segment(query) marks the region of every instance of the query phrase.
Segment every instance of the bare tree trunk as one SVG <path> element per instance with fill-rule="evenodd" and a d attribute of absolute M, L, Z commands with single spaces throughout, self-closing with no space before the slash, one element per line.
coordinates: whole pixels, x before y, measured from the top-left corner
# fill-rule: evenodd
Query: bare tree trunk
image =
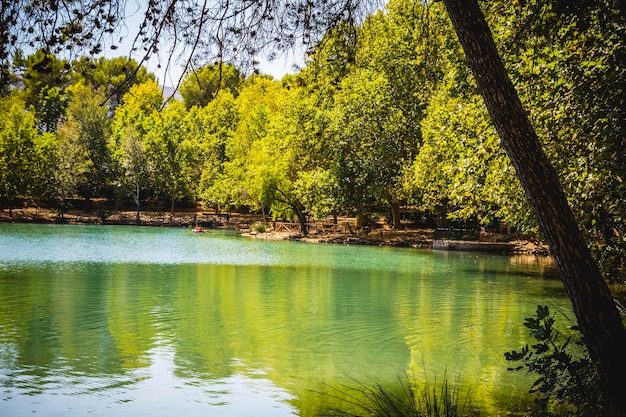
<path fill-rule="evenodd" d="M 556 171 L 544 154 L 535 131 L 529 120 L 520 100 L 499 56 L 489 28 L 476 0 L 443 0 L 477 82 L 478 88 L 485 102 L 502 143 L 512 162 L 532 208 L 557 264 L 591 357 L 596 364 L 607 414 L 626 415 L 626 397 L 622 388 L 626 370 L 626 331 L 615 302 L 586 245 L 560 185 Z"/>
<path fill-rule="evenodd" d="M 400 206 L 398 202 L 394 202 L 391 204 L 391 208 L 392 218 L 393 228 L 396 230 L 400 230 L 402 227 L 400 216 Z"/>
<path fill-rule="evenodd" d="M 195 225 L 197 222 L 197 217 L 198 201 L 197 197 L 194 197 L 194 209 L 193 224 Z"/>
<path fill-rule="evenodd" d="M 139 181 L 137 181 L 136 184 L 136 194 L 135 198 L 136 206 L 136 225 L 141 225 L 140 214 L 140 194 Z"/>
<path fill-rule="evenodd" d="M 262 211 L 263 223 L 266 224 L 267 222 L 266 216 L 265 207 L 264 203 L 261 203 Z"/>
<path fill-rule="evenodd" d="M 303 236 L 307 236 L 308 234 L 308 229 L 306 216 L 301 208 L 297 207 L 296 206 L 295 210 L 299 223 L 301 232 Z"/>
<path fill-rule="evenodd" d="M 365 225 L 365 216 L 363 213 L 359 213 L 356 217 L 356 227 L 359 228 L 363 228 Z"/>

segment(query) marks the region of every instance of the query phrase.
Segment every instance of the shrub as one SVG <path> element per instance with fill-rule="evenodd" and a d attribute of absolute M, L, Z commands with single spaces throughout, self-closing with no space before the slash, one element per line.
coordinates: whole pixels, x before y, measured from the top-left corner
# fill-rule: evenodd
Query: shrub
<path fill-rule="evenodd" d="M 259 233 L 264 233 L 267 229 L 267 225 L 260 223 L 256 223 L 251 227 L 251 231 L 252 231 Z"/>
<path fill-rule="evenodd" d="M 529 392 L 538 394 L 536 400 L 540 407 L 541 412 L 549 416 L 561 415 L 592 416 L 597 412 L 596 405 L 600 403 L 600 396 L 597 377 L 593 364 L 590 359 L 581 334 L 575 325 L 570 328 L 572 333 L 567 335 L 554 328 L 555 319 L 554 314 L 550 314 L 548 307 L 539 305 L 535 317 L 525 319 L 524 326 L 530 329 L 530 335 L 538 342 L 531 346 L 526 345 L 519 351 L 505 352 L 505 360 L 513 362 L 521 362 L 521 365 L 507 369 L 515 371 L 526 369 L 528 374 L 538 375 Z"/>

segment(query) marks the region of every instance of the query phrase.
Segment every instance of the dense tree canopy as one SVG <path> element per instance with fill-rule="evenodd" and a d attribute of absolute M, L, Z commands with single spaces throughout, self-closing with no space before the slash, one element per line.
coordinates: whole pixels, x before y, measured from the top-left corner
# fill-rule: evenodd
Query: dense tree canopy
<path fill-rule="evenodd" d="M 66 200 L 75 196 L 135 199 L 168 200 L 173 211 L 176 201 L 200 199 L 219 210 L 244 206 L 280 218 L 297 218 L 305 232 L 308 218 L 332 215 L 392 215 L 391 227 L 402 227 L 398 215 L 400 206 L 476 224 L 498 223 L 529 234 L 541 230 L 561 264 L 565 282 L 597 287 L 596 282 L 567 280 L 586 268 L 595 276 L 585 248 L 568 249 L 580 230 L 605 277 L 618 279 L 626 261 L 626 150 L 623 127 L 626 22 L 617 1 L 483 2 L 481 11 L 474 2 L 419 2 L 394 0 L 365 19 L 377 2 L 332 1 L 258 2 L 235 1 L 200 4 L 194 1 L 150 2 L 133 41 L 140 60 L 73 57 L 64 46 L 78 46 L 93 54 L 115 46 L 114 37 L 126 4 L 117 0 L 84 0 L 68 3 L 4 4 L 0 30 L 1 107 L 0 144 L 0 194 L 9 205 L 17 198 Z M 279 53 L 299 42 L 309 47 L 303 70 L 280 81 L 252 73 L 263 45 Z M 185 104 L 163 98 L 154 78 L 141 67 L 151 55 L 171 66 L 180 52 L 189 71 L 180 85 Z M 466 9 L 479 11 L 470 18 L 480 21 L 484 12 L 487 25 L 472 25 L 460 42 L 453 32 L 462 32 Z M 553 218 L 542 211 L 551 203 L 540 197 L 552 189 L 559 203 Z M 587 264 L 570 268 L 562 262 L 570 252 L 580 253 Z M 556 240 L 549 232 L 550 223 L 570 222 L 564 235 Z M 495 47 L 484 51 L 491 61 L 472 59 L 472 52 L 483 47 L 476 36 Z M 520 144 L 537 151 L 536 167 L 523 158 L 530 154 Z M 505 64 L 496 78 L 488 78 L 498 62 Z M 600 303 L 615 309 L 605 293 Z M 494 89 L 506 84 L 505 96 Z M 591 319 L 585 331 L 593 337 Z M 542 171 L 542 180 L 531 177 Z M 35 52 L 27 56 L 19 48 Z"/>
<path fill-rule="evenodd" d="M 270 98 L 251 81 L 242 82 L 244 71 L 231 64 L 200 66 L 186 76 L 181 86 L 187 109 L 176 116 L 192 119 L 184 129 L 194 142 L 196 173 L 182 176 L 197 185 L 182 184 L 176 194 L 150 160 L 143 167 L 153 173 L 143 181 L 146 196 L 202 197 L 208 203 L 231 208 L 244 203 L 256 208 L 269 202 L 250 201 L 250 190 L 236 177 L 256 171 L 240 161 L 251 156 L 250 128 L 264 139 L 275 122 L 289 138 L 290 169 L 300 171 L 291 181 L 301 182 L 298 193 L 305 213 L 320 215 L 342 212 L 365 215 L 367 210 L 391 211 L 399 205 L 410 204 L 424 211 L 442 212 L 450 218 L 488 223 L 495 220 L 528 233 L 537 229 L 507 156 L 500 150 L 494 131 L 446 15 L 439 2 L 427 6 L 397 0 L 354 27 L 361 17 L 348 2 L 328 2 L 327 10 L 294 2 L 292 15 L 281 17 L 312 36 L 321 26 L 317 19 L 305 24 L 298 18 L 316 18 L 338 22 L 312 47 L 301 73 L 281 81 L 263 81 L 272 88 L 291 91 L 279 100 L 289 123 L 266 118 L 261 128 L 260 107 Z M 624 190 L 623 93 L 623 18 L 612 4 L 572 6 L 554 3 L 524 2 L 501 7 L 489 3 L 485 10 L 513 79 L 547 153 L 556 168 L 574 212 L 601 265 L 609 272 L 622 265 L 625 251 Z M 126 94 L 134 84 L 141 85 L 155 78 L 133 60 L 78 57 L 73 62 L 55 57 L 52 46 L 75 42 L 77 46 L 109 41 L 90 37 L 88 21 L 79 33 L 63 32 L 72 27 L 68 11 L 45 9 L 8 9 L 4 19 L 18 18 L 26 30 L 3 39 L 5 50 L 16 54 L 4 58 L 11 97 L 19 97 L 37 129 L 28 135 L 37 138 L 48 132 L 59 136 L 59 147 L 65 149 L 73 136 L 87 154 L 70 164 L 77 172 L 74 190 L 84 196 L 136 195 L 136 186 L 122 185 L 129 160 L 120 157 L 122 138 L 137 138 L 143 145 L 162 120 L 150 115 L 164 105 L 155 83 L 150 94 Z M 203 10 L 207 18 L 232 24 L 220 40 L 248 39 L 242 45 L 252 45 L 254 35 L 237 31 L 235 15 L 242 24 L 260 11 L 232 1 L 233 20 L 220 20 L 213 10 Z M 163 17 L 177 15 L 182 4 L 176 3 L 173 10 L 154 10 L 141 29 L 149 39 L 155 23 L 162 22 L 164 32 L 172 23 Z M 37 180 L 27 180 L 30 186 L 10 186 L 6 178 L 3 195 L 33 195 Z M 66 18 L 49 33 L 42 25 L 52 15 Z M 27 57 L 15 49 L 30 43 L 43 47 Z M 118 25 L 104 14 L 92 20 L 112 30 Z M 298 32 L 291 32 L 294 38 L 278 36 L 272 40 L 283 46 L 297 41 Z M 98 111 L 96 98 L 109 100 L 109 114 Z M 114 1 L 93 2 L 95 6 L 117 11 Z M 269 34 L 269 23 L 258 23 L 260 39 Z M 244 56 L 223 44 L 220 51 Z M 161 140 L 173 140 L 170 130 Z M 7 138 L 4 152 L 12 152 Z M 5 164 L 21 164 L 18 157 Z"/>
<path fill-rule="evenodd" d="M 214 99 L 219 90 L 227 90 L 236 97 L 239 92 L 240 86 L 243 81 L 243 77 L 239 69 L 233 65 L 223 64 L 205 66 L 188 74 L 182 82 L 179 89 L 182 97 L 187 108 L 194 106 L 204 107 Z"/>
<path fill-rule="evenodd" d="M 307 193 L 301 194 L 311 213 L 363 210 L 365 206 L 389 209 L 398 204 L 415 204 L 423 210 L 438 211 L 444 206 L 448 217 L 489 222 L 496 219 L 520 230 L 533 231 L 536 227 L 506 156 L 498 149 L 498 140 L 480 100 L 444 11 L 437 2 L 428 6 L 395 0 L 360 24 L 364 10 L 349 2 L 333 1 L 323 6 L 294 2 L 285 7 L 291 12 L 281 15 L 273 8 L 271 15 L 284 26 L 269 40 L 272 23 L 257 21 L 258 34 L 236 30 L 251 18 L 265 16 L 258 5 L 246 9 L 243 3 L 229 2 L 225 19 L 208 7 L 195 16 L 207 17 L 206 35 L 221 21 L 220 37 L 185 40 L 190 47 L 219 47 L 213 52 L 242 56 L 256 51 L 245 49 L 266 40 L 283 48 L 308 36 L 311 50 L 301 74 L 277 83 L 299 97 L 287 117 L 297 126 L 289 147 L 300 168 L 300 179 L 325 178 L 337 188 L 322 199 L 344 203 L 325 209 Z M 599 260 L 608 268 L 619 268 L 624 257 L 624 148 L 622 127 L 623 89 L 623 17 L 610 1 L 601 5 L 525 2 L 503 7 L 488 3 L 485 10 L 522 99 L 526 103 L 548 156 L 556 167 L 572 207 Z M 120 22 L 106 16 L 120 8 L 115 1 L 95 1 L 82 8 L 7 8 L 3 20 L 24 26 L 5 28 L 4 49 L 5 82 L 35 115 L 36 135 L 61 132 L 65 146 L 71 129 L 78 130 L 79 97 L 77 83 L 109 98 L 111 115 L 133 83 L 142 83 L 154 77 L 128 58 L 64 60 L 56 57 L 64 45 L 89 46 L 95 51 L 112 42 L 106 37 L 95 38 L 97 26 L 113 32 Z M 248 117 L 239 105 L 227 104 L 226 119 L 218 120 L 192 107 L 212 105 L 214 113 L 223 111 L 215 89 L 227 88 L 236 102 L 240 91 L 250 87 L 234 64 L 199 66 L 182 81 L 181 89 L 189 112 L 195 112 L 193 126 L 210 126 L 222 133 L 194 133 L 199 149 L 198 173 L 186 178 L 201 178 L 200 188 L 176 196 L 196 194 L 225 207 L 241 204 L 259 205 L 246 198 L 223 197 L 234 189 L 226 169 L 238 159 L 228 153 L 242 145 L 242 124 Z M 115 152 L 119 135 L 136 136 L 145 143 L 149 119 L 133 124 L 134 134 L 127 129 L 133 107 L 144 105 L 132 101 L 113 116 L 114 134 L 108 139 L 107 117 L 79 122 L 91 169 L 92 185 L 83 182 L 81 194 L 111 196 L 118 181 L 112 179 L 120 169 L 107 152 Z M 169 31 L 184 6 L 196 10 L 196 4 L 179 2 L 166 9 L 157 7 L 146 14 L 137 43 L 155 41 L 158 28 L 163 33 L 158 42 L 191 36 L 192 30 L 173 36 Z M 164 195 L 163 180 L 150 179 L 148 195 Z M 317 44 L 312 43 L 317 30 L 336 22 Z M 157 111 L 163 103 L 155 88 L 150 107 Z M 26 57 L 16 47 L 42 48 Z M 185 16 L 179 27 L 195 23 Z M 45 29 L 52 16 L 56 25 Z M 74 25 L 80 16 L 83 27 Z"/>

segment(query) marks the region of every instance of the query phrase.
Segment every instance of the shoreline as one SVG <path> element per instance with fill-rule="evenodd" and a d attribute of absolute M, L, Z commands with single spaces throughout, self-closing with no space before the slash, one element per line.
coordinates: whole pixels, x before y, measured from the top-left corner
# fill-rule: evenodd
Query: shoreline
<path fill-rule="evenodd" d="M 193 228 L 198 223 L 206 229 L 229 230 L 238 231 L 243 236 L 260 239 L 297 241 L 321 244 L 343 244 L 398 247 L 403 248 L 433 248 L 437 250 L 463 250 L 477 252 L 483 252 L 532 255 L 550 257 L 547 245 L 538 242 L 502 235 L 489 235 L 482 241 L 436 241 L 434 229 L 408 229 L 397 230 L 384 228 L 374 229 L 368 233 L 352 233 L 346 232 L 312 230 L 306 237 L 297 232 L 268 230 L 261 232 L 252 231 L 254 225 L 262 223 L 264 216 L 257 214 L 218 214 L 201 211 L 180 211 L 173 214 L 167 212 L 141 211 L 141 226 Z M 10 217 L 8 209 L 0 209 L 0 223 L 64 224 L 124 225 L 135 226 L 136 211 L 122 211 L 99 217 L 97 212 L 87 212 L 79 210 L 70 210 L 64 214 L 64 222 L 60 218 L 58 212 L 44 208 L 14 208 Z"/>
<path fill-rule="evenodd" d="M 515 255 L 519 254 L 550 257 L 548 247 L 542 243 L 519 239 L 513 240 L 503 243 L 484 241 L 445 241 L 447 245 L 436 245 L 437 240 L 433 239 L 434 229 L 406 229 L 397 231 L 391 230 L 382 231 L 378 236 L 366 235 L 324 234 L 311 234 L 304 236 L 292 233 L 270 231 L 261 233 L 249 232 L 242 232 L 242 236 L 253 238 L 271 240 L 285 240 L 321 244 L 345 244 L 369 246 L 386 246 L 402 248 L 427 249 L 446 251 L 461 251 Z"/>

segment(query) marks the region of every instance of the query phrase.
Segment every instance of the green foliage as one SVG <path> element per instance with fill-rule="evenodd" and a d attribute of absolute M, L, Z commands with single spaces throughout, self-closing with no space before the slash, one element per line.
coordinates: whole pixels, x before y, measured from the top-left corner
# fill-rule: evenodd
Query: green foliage
<path fill-rule="evenodd" d="M 342 81 L 340 90 L 335 97 L 335 103 L 332 115 L 331 133 L 334 139 L 335 153 L 332 170 L 338 180 L 344 208 L 363 213 L 367 206 L 382 202 L 391 203 L 401 198 L 401 178 L 404 167 L 412 158 L 417 142 L 414 137 L 403 135 L 402 128 L 406 123 L 405 115 L 395 104 L 390 93 L 392 89 L 384 74 L 368 70 L 359 70 Z"/>
<path fill-rule="evenodd" d="M 222 63 L 203 67 L 186 75 L 182 82 L 179 90 L 184 100 L 185 105 L 188 109 L 194 106 L 203 107 L 209 104 L 216 96 L 220 90 L 224 90 L 228 91 L 236 98 L 243 82 L 243 77 L 239 70 L 233 65 Z"/>
<path fill-rule="evenodd" d="M 199 146 L 194 137 L 189 135 L 190 128 L 186 110 L 182 103 L 174 101 L 160 112 L 154 112 L 149 115 L 147 130 L 145 134 L 145 149 L 149 162 L 153 168 L 154 191 L 160 196 L 170 196 L 170 210 L 174 213 L 175 201 L 185 197 L 195 197 L 196 193 L 196 186 L 200 179 L 199 162 Z"/>
<path fill-rule="evenodd" d="M 42 87 L 37 97 L 36 105 L 38 117 L 38 129 L 44 132 L 55 132 L 57 125 L 65 113 L 67 102 L 67 97 L 63 94 L 58 86 L 53 86 L 47 85 Z"/>
<path fill-rule="evenodd" d="M 54 191 L 57 186 L 56 177 L 58 166 L 59 157 L 58 152 L 58 136 L 53 133 L 48 132 L 35 136 L 34 141 L 34 158 L 37 162 L 33 165 L 31 173 L 34 179 L 32 191 L 32 197 L 46 199 L 54 198 Z"/>
<path fill-rule="evenodd" d="M 329 214 L 354 213 L 370 210 L 395 212 L 406 203 L 431 211 L 446 210 L 449 218 L 488 222 L 495 219 L 525 231 L 536 232 L 536 226 L 508 158 L 502 150 L 442 4 L 393 0 L 358 27 L 337 23 L 308 53 L 304 70 L 277 83 L 269 76 L 254 75 L 245 80 L 233 64 L 210 65 L 187 75 L 180 88 L 187 108 L 162 109 L 165 101 L 153 75 L 128 58 L 81 58 L 69 63 L 42 49 L 27 57 L 15 53 L 10 93 L 22 97 L 2 126 L 11 132 L 2 132 L 4 157 L 3 194 L 45 196 L 54 188 L 57 195 L 110 196 L 112 188 L 124 196 L 136 193 L 137 179 L 152 197 L 199 198 L 219 209 L 248 205 L 252 210 L 270 209 L 275 216 L 292 215 L 323 217 Z M 534 0 L 484 3 L 483 7 L 508 69 L 565 190 L 591 249 L 609 278 L 615 278 L 626 263 L 626 150 L 623 139 L 625 20 L 616 1 L 574 2 Z M 32 164 L 33 155 L 46 161 L 44 170 Z M 25 127 L 34 114 L 34 131 Z M 108 106 L 100 106 L 109 97 Z"/>
<path fill-rule="evenodd" d="M 82 148 L 79 152 L 83 155 L 84 161 L 76 161 L 82 168 L 82 177 L 78 185 L 80 194 L 84 197 L 89 198 L 106 194 L 111 177 L 111 157 L 108 146 L 110 131 L 110 121 L 107 108 L 101 105 L 104 101 L 104 89 L 95 90 L 91 87 L 80 82 L 68 88 L 69 101 L 67 111 L 62 130 L 64 134 L 73 137 L 73 145 Z"/>
<path fill-rule="evenodd" d="M 190 134 L 195 136 L 199 142 L 200 154 L 201 174 L 198 193 L 201 198 L 206 204 L 214 206 L 218 209 L 224 206 L 228 206 L 231 201 L 227 188 L 221 188 L 226 180 L 225 167 L 231 158 L 227 153 L 227 147 L 234 139 L 234 132 L 239 120 L 239 115 L 233 95 L 229 92 L 223 90 L 206 106 L 201 108 L 195 107 L 190 110 Z"/>
<path fill-rule="evenodd" d="M 608 277 L 616 277 L 615 271 L 626 262 L 626 218 L 626 195 L 623 184 L 626 177 L 626 153 L 623 118 L 625 77 L 624 55 L 626 51 L 626 19 L 617 1 L 587 2 L 551 1 L 512 2 L 509 7 L 491 11 L 491 18 L 497 28 L 511 76 L 543 143 L 544 150 L 559 173 L 560 179 L 579 224 L 597 259 Z"/>
<path fill-rule="evenodd" d="M 211 103 L 207 108 L 205 123 L 215 132 L 204 137 L 205 151 L 208 157 L 207 162 L 211 162 L 211 157 L 215 163 L 203 177 L 203 198 L 208 201 L 213 201 L 220 207 L 234 207 L 245 204 L 257 209 L 263 205 L 270 206 L 271 185 L 275 183 L 275 178 L 263 178 L 264 174 L 277 173 L 276 169 L 271 168 L 272 164 L 279 163 L 282 159 L 271 158 L 265 153 L 274 151 L 273 143 L 264 143 L 271 127 L 271 120 L 280 113 L 280 85 L 266 78 L 256 78 L 247 83 L 236 100 L 229 94 L 218 94 L 216 104 Z M 216 105 L 221 102 L 225 104 L 224 114 L 214 113 Z M 226 128 L 225 123 L 235 122 Z"/>
<path fill-rule="evenodd" d="M 148 181 L 148 176 L 152 174 L 153 170 L 151 161 L 149 161 L 146 152 L 144 141 L 139 136 L 133 126 L 129 125 L 120 142 L 120 146 L 116 151 L 114 156 L 121 169 L 120 184 L 124 188 L 118 191 L 134 196 L 137 206 L 139 206 L 140 198 L 140 188 L 146 185 Z"/>
<path fill-rule="evenodd" d="M 267 229 L 267 225 L 262 223 L 255 223 L 255 224 L 251 226 L 250 231 L 252 232 L 261 233 L 265 233 Z"/>
<path fill-rule="evenodd" d="M 151 127 L 153 114 L 161 108 L 163 98 L 156 82 L 150 80 L 144 83 L 133 85 L 122 99 L 123 104 L 116 108 L 115 115 L 111 123 L 111 136 L 107 146 L 112 156 L 112 171 L 116 188 L 116 195 L 121 196 L 133 196 L 137 204 L 139 204 L 138 188 L 144 189 L 154 182 L 150 175 L 154 169 L 154 165 L 148 157 L 146 150 L 146 136 Z"/>
<path fill-rule="evenodd" d="M 304 77 L 310 85 L 320 88 L 328 88 L 328 86 L 337 86 L 345 76 L 351 72 L 355 63 L 357 51 L 357 45 L 358 33 L 356 28 L 347 23 L 340 23 L 335 27 L 328 31 L 317 47 L 307 56 L 308 60 L 307 66 L 304 70 Z"/>
<path fill-rule="evenodd" d="M 526 345 L 519 351 L 505 352 L 505 360 L 513 362 L 521 362 L 521 365 L 508 369 L 516 371 L 523 370 L 537 376 L 529 392 L 537 394 L 537 401 L 546 415 L 553 415 L 554 410 L 560 410 L 561 415 L 591 416 L 596 415 L 596 408 L 600 401 L 598 382 L 593 363 L 589 358 L 583 340 L 576 327 L 572 327 L 570 334 L 566 334 L 554 328 L 555 321 L 554 314 L 550 314 L 549 307 L 538 305 L 535 317 L 527 318 L 524 324 L 530 331 L 530 336 L 535 339 L 536 343 L 530 346 Z"/>
<path fill-rule="evenodd" d="M 476 218 L 481 222 L 488 223 L 496 217 L 510 224 L 528 228 L 533 226 L 533 219 L 528 217 L 529 210 L 509 159 L 500 147 L 497 135 L 489 120 L 487 112 L 481 98 L 474 94 L 463 98 L 451 96 L 447 84 L 432 99 L 426 116 L 422 124 L 423 134 L 423 143 L 412 167 L 412 175 L 405 185 L 412 191 L 414 202 L 420 204 L 423 210 L 435 211 L 439 206 L 446 206 L 447 216 L 452 219 L 466 219 Z"/>
<path fill-rule="evenodd" d="M 106 98 L 108 98 L 108 104 L 109 110 L 114 111 L 116 107 L 123 103 L 123 97 L 134 85 L 141 84 L 150 80 L 155 81 L 155 75 L 148 72 L 144 66 L 140 66 L 135 60 L 127 57 L 120 57 L 109 59 L 103 57 L 93 58 L 82 57 L 72 63 L 72 74 L 75 84 L 81 81 L 95 89 L 104 88 Z"/>
<path fill-rule="evenodd" d="M 58 58 L 49 51 L 41 49 L 24 58 L 21 54 L 16 55 L 14 65 L 24 85 L 23 94 L 27 104 L 37 106 L 37 98 L 43 89 L 57 87 L 62 90 L 70 84 L 70 68 L 67 62 Z"/>
<path fill-rule="evenodd" d="M 143 135 L 149 127 L 145 119 L 145 117 L 160 109 L 163 103 L 163 97 L 157 84 L 154 80 L 150 80 L 143 83 L 132 86 L 123 98 L 124 105 L 117 108 L 115 114 L 114 131 L 119 131 L 124 129 L 125 125 L 133 124 L 140 134 Z"/>
<path fill-rule="evenodd" d="M 340 201 L 340 197 L 338 193 L 338 182 L 330 170 L 319 168 L 315 168 L 311 170 L 299 172 L 296 181 L 294 185 L 296 197 L 306 209 L 307 213 L 318 220 L 332 214 L 336 214 L 341 210 Z"/>
<path fill-rule="evenodd" d="M 58 136 L 57 165 L 55 173 L 55 188 L 54 190 L 55 198 L 61 202 L 63 208 L 66 200 L 76 196 L 81 186 L 87 182 L 87 173 L 91 166 L 87 151 L 83 145 L 80 136 L 80 128 L 75 120 L 69 118 L 58 130 Z"/>
<path fill-rule="evenodd" d="M 0 196 L 6 197 L 11 201 L 18 196 L 26 196 L 31 195 L 35 183 L 34 174 L 37 163 L 35 145 L 35 139 L 38 134 L 36 127 L 35 113 L 31 111 L 24 111 L 24 102 L 15 96 L 10 96 L 6 98 L 0 98 Z"/>
<path fill-rule="evenodd" d="M 303 167 L 295 153 L 297 146 L 295 142 L 297 137 L 293 120 L 292 107 L 294 92 L 286 89 L 278 82 L 261 79 L 245 89 L 262 87 L 264 93 L 263 100 L 252 104 L 251 113 L 252 118 L 248 119 L 249 124 L 241 125 L 250 139 L 250 150 L 245 165 L 246 175 L 245 188 L 261 208 L 268 207 L 274 219 L 297 217 L 306 234 L 306 220 L 305 211 L 299 198 L 296 187 L 297 178 Z M 242 122 L 248 118 L 242 113 Z"/>
<path fill-rule="evenodd" d="M 59 59 L 49 51 L 39 50 L 25 58 L 18 54 L 15 60 L 16 71 L 23 84 L 23 89 L 20 89 L 20 94 L 24 99 L 27 106 L 33 106 L 38 120 L 37 126 L 44 131 L 54 131 L 57 123 L 64 113 L 66 99 L 64 95 L 65 90 L 70 84 L 70 68 L 67 62 Z"/>

